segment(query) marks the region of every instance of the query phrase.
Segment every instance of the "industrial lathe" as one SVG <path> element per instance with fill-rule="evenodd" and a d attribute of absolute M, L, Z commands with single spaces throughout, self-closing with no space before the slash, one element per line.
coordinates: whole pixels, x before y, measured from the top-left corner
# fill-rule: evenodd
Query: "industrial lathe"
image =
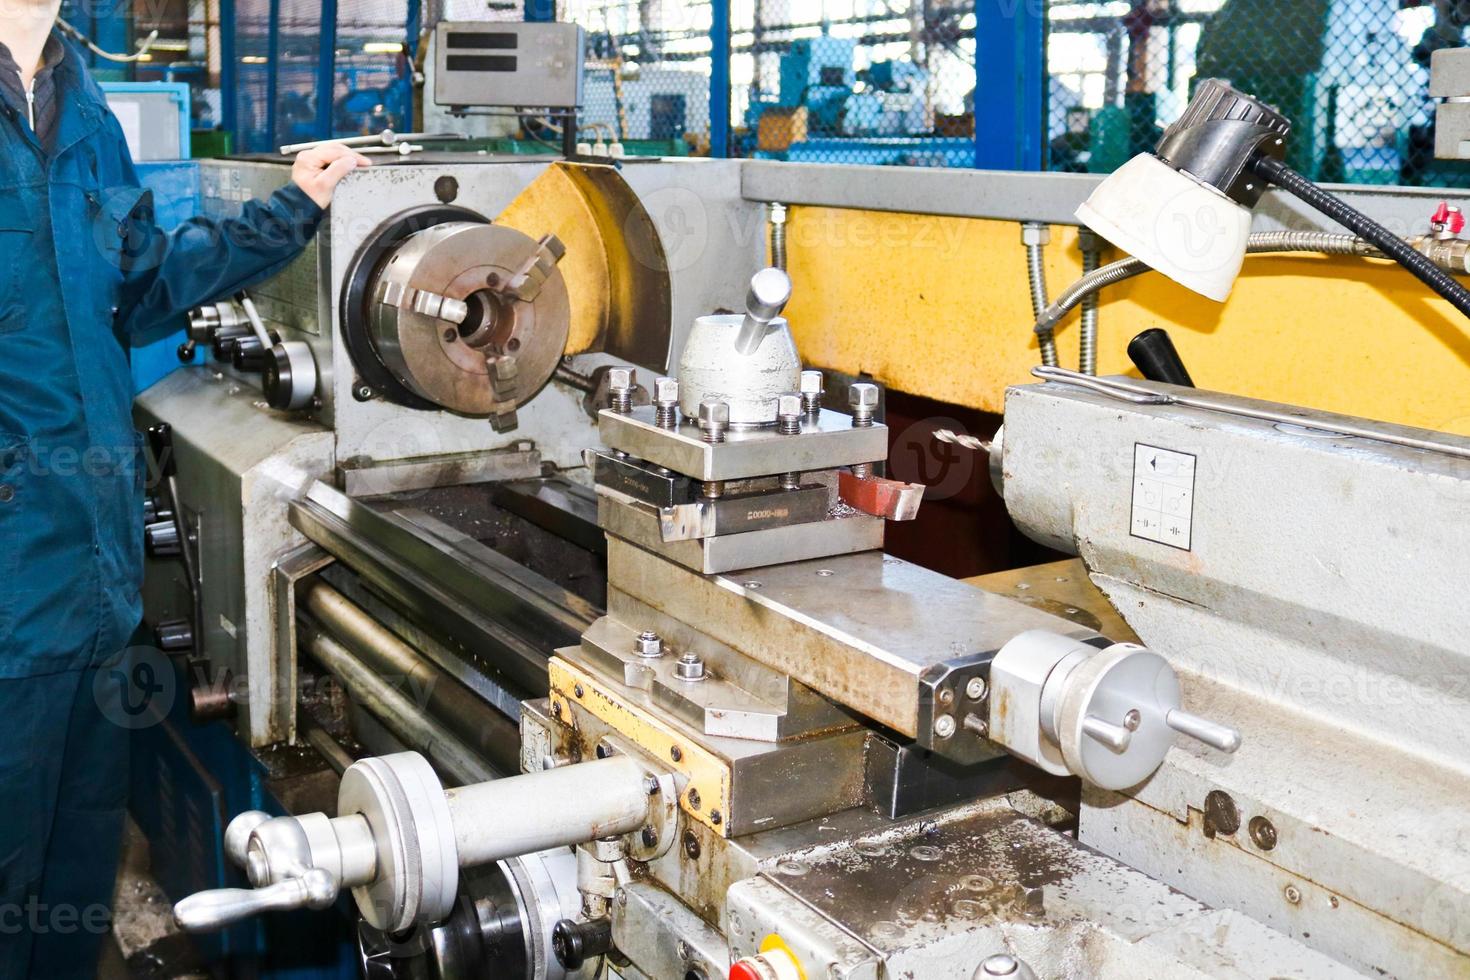
<path fill-rule="evenodd" d="M 187 342 L 210 355 L 147 388 L 136 405 L 160 466 L 148 532 L 147 622 L 185 679 L 195 722 L 224 728 L 267 769 L 309 775 L 313 792 L 261 794 L 190 824 L 193 847 L 210 848 L 217 816 L 225 861 L 174 906 L 178 923 L 204 943 L 285 916 L 354 923 L 365 977 L 792 979 L 1470 976 L 1470 704 L 1465 579 L 1470 438 L 1174 383 L 1046 366 L 995 386 L 1001 432 L 936 434 L 992 482 L 1015 526 L 1061 561 L 968 583 L 884 550 L 927 506 L 924 486 L 903 477 L 886 413 L 897 361 L 850 364 L 842 344 L 866 331 L 919 347 L 946 325 L 923 322 L 936 252 L 890 255 L 912 288 L 914 324 L 844 320 L 823 338 L 798 321 L 840 297 L 820 258 L 788 262 L 787 228 L 824 208 L 1004 221 L 1035 254 L 1097 185 L 1094 178 L 850 170 L 818 201 L 809 167 L 730 160 L 577 162 L 428 154 L 349 176 L 315 245 L 273 281 L 195 312 Z M 203 164 L 205 206 L 221 214 L 289 179 L 283 163 L 229 159 Z M 1301 233 L 1304 214 L 1273 193 L 1255 216 L 1270 233 Z M 1382 265 L 1314 230 L 1340 277 Z M 1418 215 L 1423 199 L 1385 191 L 1362 207 Z M 930 370 L 955 379 L 990 369 L 979 349 L 971 362 L 932 360 Z M 982 255 L 956 265 L 1027 292 Z M 1465 257 L 1446 232 L 1421 249 Z M 1029 321 L 1007 334 L 1027 356 Z"/>

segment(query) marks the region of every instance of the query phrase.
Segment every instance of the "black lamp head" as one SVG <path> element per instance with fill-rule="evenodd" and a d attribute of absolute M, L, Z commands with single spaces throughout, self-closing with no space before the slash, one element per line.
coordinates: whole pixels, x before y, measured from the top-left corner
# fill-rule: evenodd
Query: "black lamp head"
<path fill-rule="evenodd" d="M 1214 187 L 1247 208 L 1253 208 L 1263 194 L 1265 182 L 1251 172 L 1250 163 L 1255 157 L 1266 156 L 1283 159 L 1291 122 L 1268 104 L 1238 91 L 1221 79 L 1207 79 L 1200 83 L 1180 118 L 1166 129 L 1155 153 L 1164 163 L 1203 184 Z"/>

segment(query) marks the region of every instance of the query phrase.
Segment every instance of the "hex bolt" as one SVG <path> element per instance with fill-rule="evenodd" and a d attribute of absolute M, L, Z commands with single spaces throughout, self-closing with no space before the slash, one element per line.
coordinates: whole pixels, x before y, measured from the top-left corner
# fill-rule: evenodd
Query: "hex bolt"
<path fill-rule="evenodd" d="M 801 431 L 803 414 L 803 402 L 801 393 L 787 393 L 779 396 L 777 400 L 777 431 L 783 435 L 799 435 Z"/>
<path fill-rule="evenodd" d="M 701 681 L 705 679 L 705 664 L 696 652 L 690 651 L 682 655 L 675 664 L 675 674 L 681 680 L 690 682 Z"/>
<path fill-rule="evenodd" d="M 780 395 L 777 401 L 777 432 L 783 435 L 800 435 L 802 430 L 803 410 L 803 396 L 798 392 Z M 784 490 L 800 489 L 800 473 L 795 471 L 782 474 L 779 487 Z"/>
<path fill-rule="evenodd" d="M 636 373 L 633 369 L 613 368 L 608 371 L 609 395 L 609 409 L 615 413 L 625 415 L 631 412 Z"/>
<path fill-rule="evenodd" d="M 679 384 L 677 380 L 669 377 L 659 377 L 654 384 L 655 423 L 659 428 L 670 429 L 676 428 L 678 420 Z"/>
<path fill-rule="evenodd" d="M 935 718 L 933 729 L 935 734 L 938 738 L 945 739 L 954 735 L 956 730 L 956 723 L 954 717 L 948 714 L 942 714 Z"/>
<path fill-rule="evenodd" d="M 664 652 L 661 637 L 654 630 L 644 630 L 635 638 L 634 649 L 639 656 L 651 659 L 661 657 Z"/>
<path fill-rule="evenodd" d="M 660 786 L 658 778 L 652 775 L 648 775 L 645 779 L 644 787 L 647 794 L 651 796 L 660 794 Z"/>
<path fill-rule="evenodd" d="M 965 693 L 967 698 L 977 701 L 982 699 L 986 696 L 987 690 L 987 684 L 984 678 L 977 676 L 969 679 L 965 688 Z"/>
<path fill-rule="evenodd" d="M 824 388 L 824 380 L 822 372 L 817 370 L 805 370 L 801 372 L 799 389 L 801 395 L 804 413 L 814 422 L 818 420 Z"/>
<path fill-rule="evenodd" d="M 698 413 L 698 424 L 705 442 L 714 444 L 723 442 L 729 425 L 730 415 L 729 405 L 725 402 L 710 397 L 700 403 Z"/>
<path fill-rule="evenodd" d="M 988 723 L 982 716 L 972 713 L 965 714 L 962 724 L 964 729 L 973 734 L 983 738 L 988 736 Z"/>
<path fill-rule="evenodd" d="M 868 383 L 855 383 L 849 387 L 849 405 L 852 411 L 852 428 L 865 428 L 873 426 L 879 400 L 879 391 L 876 385 Z"/>

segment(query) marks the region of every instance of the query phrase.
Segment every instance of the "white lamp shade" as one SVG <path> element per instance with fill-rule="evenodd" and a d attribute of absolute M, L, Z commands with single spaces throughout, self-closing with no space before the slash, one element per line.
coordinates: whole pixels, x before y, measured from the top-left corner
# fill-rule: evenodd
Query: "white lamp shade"
<path fill-rule="evenodd" d="M 1133 158 L 1104 180 L 1077 210 L 1075 217 L 1114 245 L 1189 289 L 1221 303 L 1228 298 L 1243 262 L 1251 226 L 1251 212 L 1216 190 L 1174 169 L 1153 155 L 1145 154 Z"/>

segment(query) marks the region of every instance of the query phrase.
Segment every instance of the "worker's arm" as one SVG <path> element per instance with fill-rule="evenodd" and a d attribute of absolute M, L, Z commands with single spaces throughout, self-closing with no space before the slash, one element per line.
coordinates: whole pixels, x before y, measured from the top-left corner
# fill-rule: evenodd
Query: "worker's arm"
<path fill-rule="evenodd" d="M 247 201 L 239 217 L 223 220 L 195 217 L 167 234 L 152 224 L 152 215 L 135 212 L 124 220 L 130 228 L 120 262 L 122 274 L 116 322 L 124 333 L 138 340 L 160 329 L 170 328 L 179 313 L 271 277 L 300 253 L 314 233 L 340 179 L 356 167 L 368 164 L 367 158 L 335 143 L 298 154 L 292 170 L 292 181 L 265 201 Z M 140 186 L 125 147 L 120 156 L 126 185 Z"/>

